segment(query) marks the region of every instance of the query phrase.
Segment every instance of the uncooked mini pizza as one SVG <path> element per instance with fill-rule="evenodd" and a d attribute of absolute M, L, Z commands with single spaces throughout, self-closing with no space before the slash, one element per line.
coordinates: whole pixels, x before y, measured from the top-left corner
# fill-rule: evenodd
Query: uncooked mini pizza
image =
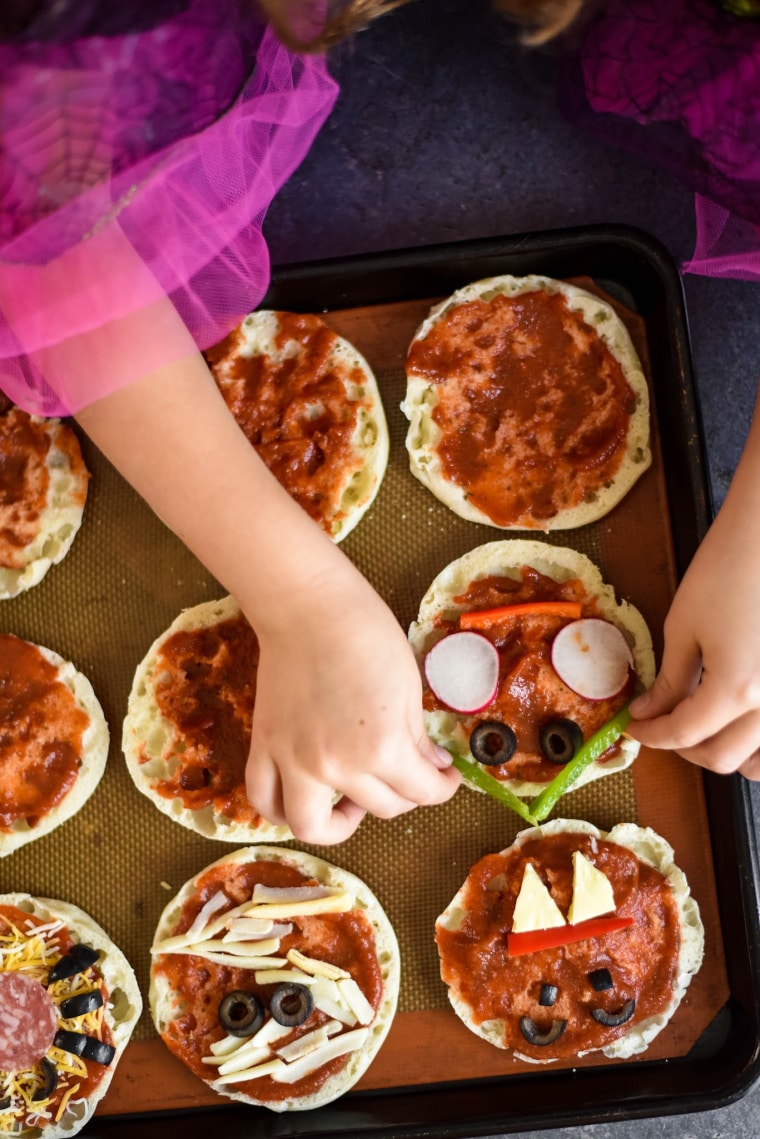
<path fill-rule="evenodd" d="M 130 774 L 137 788 L 170 818 L 207 837 L 230 842 L 283 841 L 293 837 L 287 827 L 269 823 L 256 812 L 246 796 L 245 769 L 249 753 L 259 649 L 257 638 L 233 598 L 228 597 L 186 609 L 154 643 L 136 670 L 123 729 L 123 749 Z"/>
<path fill-rule="evenodd" d="M 535 1063 L 567 1059 L 600 1049 L 608 1057 L 625 1058 L 645 1050 L 674 1014 L 703 959 L 704 933 L 697 904 L 667 842 L 650 829 L 624 823 L 605 833 L 583 821 L 559 819 L 520 833 L 511 848 L 483 858 L 473 866 L 464 883 L 435 925 L 442 978 L 448 987 L 451 1005 L 467 1027 L 490 1043 Z"/>
<path fill-rule="evenodd" d="M 85 1126 L 105 1093 L 143 1007 L 139 989 L 130 965 L 105 931 L 79 907 L 65 902 L 16 893 L 0 895 L 0 1080 L 3 1098 L 0 1104 L 0 1133 L 31 1139 L 55 1139 L 76 1134 Z"/>
<path fill-rule="evenodd" d="M 51 650 L 7 634 L 0 634 L 0 771 L 0 857 L 44 835 L 71 818 L 94 792 L 106 768 L 110 735 L 102 710 L 89 681 L 75 666 Z"/>
<path fill-rule="evenodd" d="M 474 760 L 518 796 L 529 798 L 540 792 L 576 754 L 632 697 L 638 684 L 647 688 L 654 680 L 654 660 L 651 639 L 642 615 L 630 603 L 619 601 L 592 561 L 576 550 L 517 538 L 482 545 L 446 566 L 429 587 L 408 635 L 424 676 L 424 707 L 427 730 L 434 740 L 468 760 Z M 628 767 L 639 752 L 639 742 L 625 735 L 602 752 L 577 778 L 575 786 Z"/>
<path fill-rule="evenodd" d="M 650 464 L 648 386 L 627 329 L 610 304 L 580 287 L 534 274 L 526 277 L 499 276 L 469 284 L 435 307 L 414 336 L 407 357 L 407 392 L 402 408 L 410 422 L 406 442 L 413 474 L 453 511 L 465 519 L 507 529 L 564 529 L 587 524 L 612 510 Z"/>
<path fill-rule="evenodd" d="M 354 875 L 320 859 L 295 850 L 262 846 L 239 850 L 212 864 L 185 885 L 161 916 L 152 949 L 150 1004 L 155 1026 L 169 1049 L 218 1094 L 278 1111 L 310 1109 L 330 1102 L 351 1088 L 373 1060 L 388 1032 L 395 1012 L 399 981 L 399 952 L 392 926 L 370 888 Z"/>
<path fill-rule="evenodd" d="M 89 475 L 83 461 L 77 436 L 69 426 L 57 419 L 41 419 L 14 407 L 0 416 L 0 599 L 11 598 L 39 583 L 52 565 L 60 562 L 70 548 L 81 523 L 86 498 Z"/>
<path fill-rule="evenodd" d="M 347 341 L 336 334 L 319 316 L 262 310 L 248 315 L 237 330 L 206 354 L 213 376 L 238 424 L 271 471 L 308 514 L 339 542 L 353 529 L 374 500 L 386 468 L 389 449 L 388 431 L 376 379 L 365 358 Z"/>

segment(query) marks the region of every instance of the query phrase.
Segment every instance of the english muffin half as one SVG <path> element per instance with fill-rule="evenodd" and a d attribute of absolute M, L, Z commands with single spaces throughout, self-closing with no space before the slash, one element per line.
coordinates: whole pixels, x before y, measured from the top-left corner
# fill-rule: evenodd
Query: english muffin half
<path fill-rule="evenodd" d="M 231 413 L 267 466 L 303 509 L 338 543 L 350 533 L 374 501 L 387 466 L 389 447 L 388 431 L 376 378 L 364 357 L 316 315 L 261 310 L 248 315 L 234 332 L 205 356 Z"/>
<path fill-rule="evenodd" d="M 499 276 L 469 284 L 432 309 L 410 344 L 407 361 L 407 389 L 402 409 L 410 422 L 406 442 L 412 473 L 443 503 L 464 519 L 506 529 L 563 530 L 584 525 L 607 514 L 624 496 L 650 464 L 648 384 L 625 325 L 610 304 L 578 286 L 532 274 L 525 277 Z"/>

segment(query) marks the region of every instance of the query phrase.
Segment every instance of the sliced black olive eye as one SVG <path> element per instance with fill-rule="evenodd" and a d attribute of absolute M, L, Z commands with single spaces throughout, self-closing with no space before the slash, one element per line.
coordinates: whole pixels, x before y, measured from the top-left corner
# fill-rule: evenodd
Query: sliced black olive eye
<path fill-rule="evenodd" d="M 110 1065 L 116 1054 L 116 1048 L 110 1044 L 100 1041 L 93 1037 L 85 1037 L 86 1042 L 81 1054 L 83 1058 L 97 1063 L 106 1066 Z"/>
<path fill-rule="evenodd" d="M 90 992 L 78 994 L 61 1002 L 60 1008 L 61 1016 L 66 1020 L 78 1018 L 96 1010 L 103 1006 L 103 998 L 100 989 L 96 989 Z"/>
<path fill-rule="evenodd" d="M 309 989 L 296 983 L 278 985 L 270 1000 L 270 1011 L 273 1017 L 279 1024 L 290 1027 L 300 1025 L 309 1017 L 313 1009 L 313 999 Z"/>
<path fill-rule="evenodd" d="M 613 987 L 613 982 L 610 973 L 606 968 L 600 968 L 589 973 L 588 978 L 594 990 L 598 992 L 604 991 Z"/>
<path fill-rule="evenodd" d="M 519 1027 L 525 1038 L 531 1045 L 544 1046 L 554 1043 L 564 1031 L 567 1025 L 567 1020 L 554 1019 L 547 1031 L 543 1033 L 532 1018 L 525 1016 L 519 1020 Z"/>
<path fill-rule="evenodd" d="M 252 1035 L 263 1022 L 264 1016 L 263 1008 L 254 994 L 243 990 L 236 990 L 227 994 L 219 1004 L 218 1015 L 220 1024 L 230 1035 L 242 1037 Z"/>
<path fill-rule="evenodd" d="M 542 982 L 538 1003 L 541 1007 L 551 1007 L 556 1001 L 558 994 L 558 987 L 554 985 Z"/>
<path fill-rule="evenodd" d="M 69 953 L 62 957 L 51 969 L 48 976 L 48 984 L 76 975 L 96 963 L 100 955 L 99 951 L 82 943 L 77 943 L 72 948 Z"/>
<path fill-rule="evenodd" d="M 622 1007 L 618 1012 L 608 1012 L 603 1009 L 591 1009 L 591 1016 L 599 1023 L 607 1027 L 617 1027 L 627 1022 L 631 1017 L 635 1009 L 635 999 L 631 998 Z"/>
<path fill-rule="evenodd" d="M 470 736 L 469 744 L 471 753 L 479 763 L 487 765 L 499 765 L 508 761 L 514 754 L 517 748 L 517 738 L 511 727 L 498 721 L 483 721 L 475 727 Z"/>
<path fill-rule="evenodd" d="M 583 734 L 581 728 L 574 721 L 567 719 L 555 719 L 547 722 L 540 730 L 540 745 L 542 753 L 546 759 L 558 764 L 564 764 L 570 761 L 583 744 Z"/>

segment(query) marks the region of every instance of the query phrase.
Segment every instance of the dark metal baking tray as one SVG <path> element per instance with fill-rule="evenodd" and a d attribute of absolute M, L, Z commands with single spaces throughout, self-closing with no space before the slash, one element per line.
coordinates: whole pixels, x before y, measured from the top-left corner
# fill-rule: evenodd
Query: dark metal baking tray
<path fill-rule="evenodd" d="M 553 1071 L 522 1072 L 501 1078 L 352 1093 L 321 1110 L 283 1115 L 235 1105 L 181 1113 L 95 1118 L 83 1132 L 92 1139 L 120 1139 L 138 1134 L 144 1139 L 200 1139 L 214 1130 L 229 1139 L 309 1139 L 328 1136 L 417 1137 L 468 1137 L 659 1116 L 717 1108 L 741 1098 L 760 1075 L 760 931 L 757 908 L 758 861 L 751 822 L 748 786 L 740 777 L 720 778 L 704 773 L 730 998 L 687 1056 L 681 1059 Z M 315 312 L 445 295 L 473 280 L 501 273 L 540 273 L 555 277 L 587 276 L 645 319 L 655 382 L 656 412 L 661 432 L 676 565 L 681 575 L 710 523 L 711 511 L 698 406 L 693 381 L 687 320 L 679 275 L 667 251 L 649 235 L 632 228 L 606 225 L 456 243 L 285 267 L 275 270 L 263 306 Z"/>

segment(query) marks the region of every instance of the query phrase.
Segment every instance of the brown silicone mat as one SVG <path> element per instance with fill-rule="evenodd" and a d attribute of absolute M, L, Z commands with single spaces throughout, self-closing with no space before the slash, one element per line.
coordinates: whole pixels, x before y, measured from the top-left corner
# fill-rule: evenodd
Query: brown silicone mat
<path fill-rule="evenodd" d="M 83 448 L 93 476 L 82 529 L 66 559 L 34 591 L 0 606 L 0 629 L 48 646 L 71 660 L 91 679 L 111 726 L 112 742 L 106 776 L 80 814 L 51 835 L 0 862 L 0 891 L 20 890 L 76 902 L 103 925 L 134 965 L 144 996 L 148 990 L 149 947 L 161 909 L 185 881 L 232 847 L 200 837 L 164 817 L 132 786 L 120 750 L 121 725 L 134 670 L 151 643 L 185 607 L 220 596 L 224 592 L 85 439 Z M 450 1010 L 438 973 L 433 922 L 459 887 L 470 865 L 486 852 L 507 847 L 522 825 L 517 817 L 484 796 L 462 789 L 450 803 L 388 821 L 366 820 L 355 836 L 337 848 L 308 848 L 358 874 L 375 890 L 398 932 L 402 958 L 400 1009 L 388 1040 L 360 1087 L 387 1088 L 508 1073 L 523 1066 L 469 1033 Z M 434 298 L 332 312 L 326 319 L 364 353 L 378 374 L 391 435 L 390 467 L 374 506 L 342 546 L 408 626 L 431 579 L 449 561 L 475 546 L 508 534 L 458 519 L 410 475 L 404 445 L 406 421 L 398 408 L 404 393 L 403 362 L 409 340 Z M 603 779 L 566 797 L 555 814 L 584 818 L 605 829 L 623 820 L 651 826 L 670 841 L 700 903 L 707 934 L 706 960 L 676 1016 L 646 1053 L 647 1060 L 684 1056 L 724 1004 L 728 995 L 701 776 L 677 756 L 643 750 L 632 770 Z M 588 553 L 620 595 L 639 607 L 650 625 L 659 655 L 662 623 L 676 584 L 662 457 L 654 423 L 655 463 L 618 507 L 598 523 L 546 539 Z M 103 1115 L 217 1104 L 219 1099 L 175 1061 L 157 1039 L 146 1011 L 99 1113 Z M 637 317 L 630 325 L 642 357 L 646 358 L 645 329 Z M 602 1057 L 590 1056 L 585 1064 L 605 1064 Z"/>

